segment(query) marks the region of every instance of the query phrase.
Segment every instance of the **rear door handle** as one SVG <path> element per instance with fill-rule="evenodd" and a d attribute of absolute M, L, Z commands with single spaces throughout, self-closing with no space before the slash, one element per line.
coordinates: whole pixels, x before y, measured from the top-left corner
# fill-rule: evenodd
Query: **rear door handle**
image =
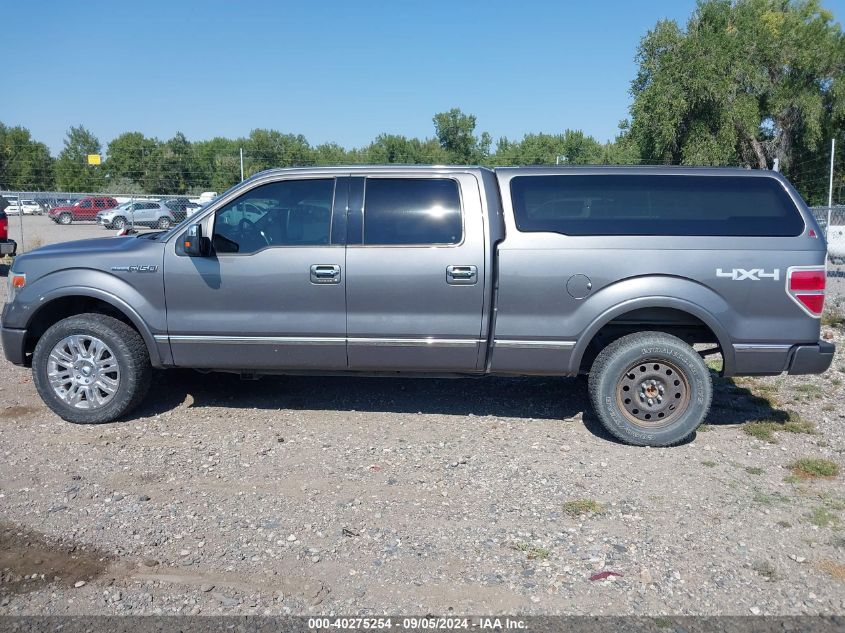
<path fill-rule="evenodd" d="M 453 285 L 473 285 L 477 283 L 477 267 L 473 265 L 451 265 L 447 267 L 447 283 Z"/>
<path fill-rule="evenodd" d="M 339 265 L 315 265 L 310 266 L 310 279 L 312 283 L 319 284 L 339 284 L 341 280 L 341 269 Z"/>

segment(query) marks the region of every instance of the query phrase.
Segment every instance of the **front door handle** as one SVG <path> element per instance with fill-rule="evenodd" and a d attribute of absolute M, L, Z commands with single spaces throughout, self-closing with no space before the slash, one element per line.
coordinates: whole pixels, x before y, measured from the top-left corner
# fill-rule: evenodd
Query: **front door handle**
<path fill-rule="evenodd" d="M 477 283 L 477 267 L 468 265 L 452 265 L 447 267 L 447 283 L 453 285 L 473 285 Z"/>
<path fill-rule="evenodd" d="M 339 265 L 312 265 L 310 268 L 310 279 L 312 283 L 319 284 L 339 284 L 341 280 L 341 269 Z"/>

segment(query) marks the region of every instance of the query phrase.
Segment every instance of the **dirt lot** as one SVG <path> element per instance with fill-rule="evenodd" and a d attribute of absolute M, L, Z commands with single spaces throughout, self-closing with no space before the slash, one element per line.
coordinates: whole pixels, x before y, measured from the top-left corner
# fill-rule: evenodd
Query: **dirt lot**
<path fill-rule="evenodd" d="M 128 421 L 96 427 L 73 426 L 58 419 L 38 400 L 28 371 L 0 362 L 0 614 L 370 613 L 769 614 L 845 614 L 845 492 L 842 475 L 828 476 L 822 461 L 791 467 L 800 458 L 826 459 L 845 469 L 845 359 L 840 352 L 826 376 L 720 380 L 708 423 L 688 444 L 668 449 L 641 449 L 615 443 L 601 431 L 588 409 L 584 381 L 572 379 L 441 380 L 280 377 L 245 383 L 231 376 L 172 371 L 159 375 L 147 404 Z M 107 233 L 90 225 L 57 227 L 44 218 L 25 218 L 27 242 L 36 236 L 42 243 Z M 825 326 L 824 335 L 845 346 L 844 329 Z M 842 268 L 832 271 L 831 284 L 845 284 Z M 619 574 L 591 581 L 600 571 Z"/>

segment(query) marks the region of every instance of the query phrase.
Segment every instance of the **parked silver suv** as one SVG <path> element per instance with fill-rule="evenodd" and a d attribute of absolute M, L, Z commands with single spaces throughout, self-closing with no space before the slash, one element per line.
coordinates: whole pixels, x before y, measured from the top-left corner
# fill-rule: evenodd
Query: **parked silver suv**
<path fill-rule="evenodd" d="M 172 210 L 162 202 L 156 201 L 137 201 L 124 203 L 114 208 L 99 212 L 96 217 L 96 222 L 108 229 L 122 229 L 129 225 L 136 225 L 147 226 L 152 228 L 167 229 L 176 223 L 176 219 Z"/>

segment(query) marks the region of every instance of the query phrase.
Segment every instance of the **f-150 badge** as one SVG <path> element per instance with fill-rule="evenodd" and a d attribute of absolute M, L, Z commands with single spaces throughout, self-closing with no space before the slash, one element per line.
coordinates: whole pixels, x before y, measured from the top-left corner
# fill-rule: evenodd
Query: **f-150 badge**
<path fill-rule="evenodd" d="M 127 272 L 134 273 L 132 272 L 145 273 L 153 273 L 157 271 L 158 267 L 157 265 L 132 265 L 128 266 L 114 266 L 110 269 L 115 272 Z"/>

